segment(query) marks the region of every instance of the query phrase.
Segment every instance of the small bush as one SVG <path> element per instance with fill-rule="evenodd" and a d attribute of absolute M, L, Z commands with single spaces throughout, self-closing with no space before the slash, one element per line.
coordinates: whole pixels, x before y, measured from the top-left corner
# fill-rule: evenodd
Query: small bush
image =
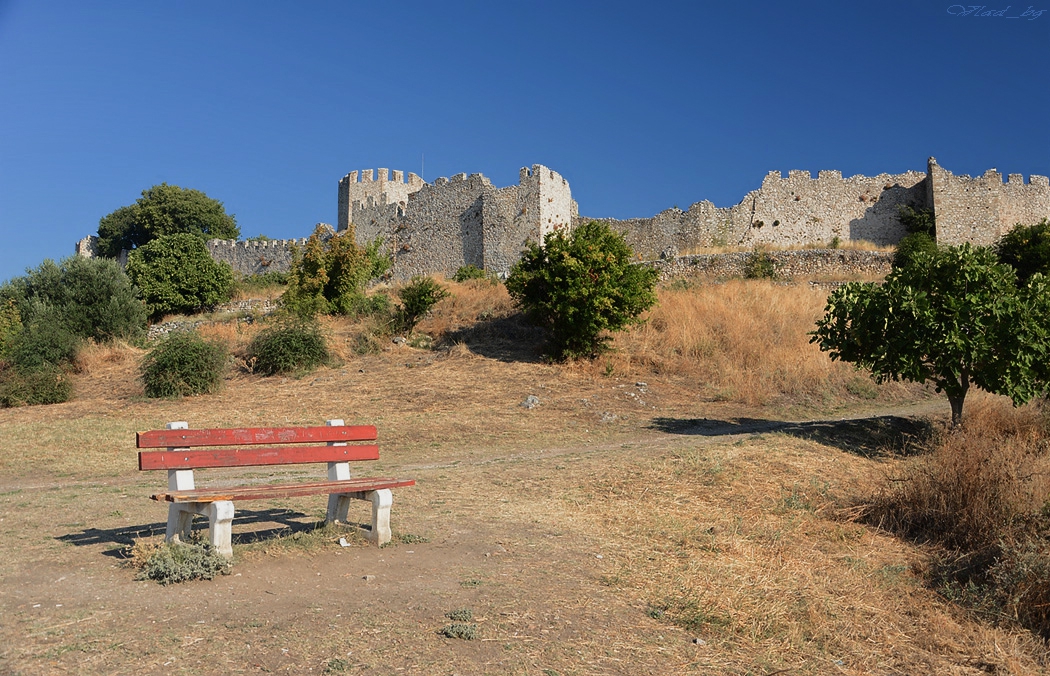
<path fill-rule="evenodd" d="M 57 365 L 47 363 L 34 367 L 9 366 L 0 368 L 0 406 L 9 407 L 61 403 L 69 400 L 73 396 L 72 383 L 67 372 Z"/>
<path fill-rule="evenodd" d="M 454 622 L 443 627 L 439 633 L 448 638 L 453 638 L 467 640 L 474 640 L 478 638 L 478 632 L 477 625 L 473 624 Z"/>
<path fill-rule="evenodd" d="M 836 249 L 841 248 L 842 242 L 839 236 L 834 236 L 827 244 L 828 248 L 832 249 Z"/>
<path fill-rule="evenodd" d="M 220 387 L 229 354 L 225 345 L 221 342 L 204 340 L 196 331 L 179 331 L 171 334 L 146 356 L 140 369 L 147 397 L 177 397 L 214 392 Z"/>
<path fill-rule="evenodd" d="M 657 273 L 653 268 L 635 265 L 633 251 L 621 235 L 602 222 L 591 221 L 576 228 L 569 234 L 562 230 L 551 231 L 545 238 L 542 246 L 530 241 L 521 259 L 513 268 L 506 284 L 507 290 L 532 320 L 547 327 L 550 333 L 549 354 L 558 359 L 595 356 L 607 348 L 607 331 L 618 331 L 640 321 L 639 315 L 657 302 L 654 289 Z"/>
<path fill-rule="evenodd" d="M 296 249 L 288 279 L 288 289 L 281 298 L 284 306 L 294 314 L 306 318 L 322 314 L 340 314 L 356 317 L 377 312 L 375 296 L 368 297 L 365 292 L 368 282 L 385 274 L 393 263 L 390 254 L 382 252 L 383 239 L 376 239 L 363 246 L 356 243 L 353 225 L 347 229 L 334 234 L 324 226 L 318 226 L 302 250 Z"/>
<path fill-rule="evenodd" d="M 219 575 L 229 575 L 232 565 L 231 561 L 215 552 L 210 544 L 197 541 L 186 543 L 167 543 L 149 548 L 148 553 L 133 553 L 133 566 L 136 562 L 141 569 L 136 580 L 154 580 L 164 585 L 194 580 L 210 580 Z"/>
<path fill-rule="evenodd" d="M 932 210 L 926 209 L 915 209 L 908 205 L 901 205 L 898 210 L 900 220 L 909 234 L 922 234 L 926 235 L 932 239 L 936 238 L 936 227 L 934 214 Z"/>
<path fill-rule="evenodd" d="M 22 324 L 20 314 L 14 299 L 4 299 L 0 298 L 0 361 L 7 359 L 9 349 L 13 342 L 15 337 L 22 331 Z"/>
<path fill-rule="evenodd" d="M 407 334 L 411 333 L 420 320 L 439 302 L 450 295 L 449 291 L 429 277 L 412 277 L 412 281 L 397 292 L 402 304 L 397 313 L 396 322 L 398 329 Z"/>
<path fill-rule="evenodd" d="M 284 287 L 288 286 L 289 274 L 286 272 L 269 271 L 264 273 L 240 276 L 235 280 L 234 291 L 244 294 L 249 294 L 253 292 L 268 289 L 274 287 Z"/>
<path fill-rule="evenodd" d="M 151 319 L 156 320 L 167 314 L 188 313 L 226 301 L 231 298 L 234 282 L 232 270 L 227 263 L 214 261 L 203 240 L 194 234 L 180 233 L 159 237 L 130 253 L 126 269 L 133 283 L 139 288 L 146 303 Z"/>
<path fill-rule="evenodd" d="M 907 266 L 914 257 L 919 253 L 935 255 L 937 251 L 937 245 L 933 238 L 928 234 L 920 232 L 915 232 L 907 235 L 901 239 L 897 246 L 892 263 L 893 268 L 901 268 Z"/>
<path fill-rule="evenodd" d="M 328 362 L 330 356 L 325 339 L 317 323 L 300 321 L 282 324 L 263 331 L 250 344 L 248 350 L 249 358 L 255 358 L 255 370 L 268 375 L 273 375 L 307 371 Z"/>
<path fill-rule="evenodd" d="M 447 612 L 445 615 L 446 618 L 455 622 L 473 622 L 473 614 L 471 609 L 467 608 L 463 608 Z"/>
<path fill-rule="evenodd" d="M 778 275 L 776 262 L 772 256 L 767 252 L 756 249 L 749 255 L 744 264 L 744 277 L 748 279 L 776 279 Z"/>
<path fill-rule="evenodd" d="M 7 351 L 11 363 L 24 369 L 36 369 L 48 365 L 57 366 L 71 364 L 75 358 L 78 349 L 83 341 L 55 316 L 54 312 L 39 313 L 38 318 L 13 337 Z"/>
<path fill-rule="evenodd" d="M 459 267 L 453 277 L 453 280 L 459 283 L 463 283 L 472 280 L 488 280 L 493 283 L 496 283 L 495 278 L 483 269 L 473 265 L 468 265 Z"/>

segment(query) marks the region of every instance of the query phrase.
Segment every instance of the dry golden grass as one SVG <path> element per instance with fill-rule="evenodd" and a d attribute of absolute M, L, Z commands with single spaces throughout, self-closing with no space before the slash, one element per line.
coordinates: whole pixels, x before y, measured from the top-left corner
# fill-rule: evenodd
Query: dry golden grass
<path fill-rule="evenodd" d="M 767 251 L 785 251 L 823 249 L 829 248 L 827 243 L 812 243 L 800 246 L 794 245 L 775 245 L 762 243 L 758 244 L 750 243 L 745 244 L 705 247 L 695 247 L 686 249 L 679 252 L 679 256 L 748 252 L 756 250 Z M 895 245 L 879 245 L 866 240 L 855 240 L 847 239 L 840 242 L 836 249 L 867 251 L 876 251 L 889 252 L 895 250 Z"/>
<path fill-rule="evenodd" d="M 693 384 L 706 398 L 755 405 L 804 405 L 822 408 L 846 401 L 903 396 L 913 389 L 893 384 L 878 387 L 849 364 L 834 362 L 809 341 L 809 334 L 823 311 L 827 293 L 800 285 L 782 285 L 760 280 L 734 280 L 721 284 L 708 284 L 684 290 L 660 289 L 658 305 L 648 314 L 646 322 L 614 337 L 612 353 L 582 367 L 594 373 L 610 370 L 616 373 L 628 373 L 643 369 L 655 374 L 668 374 Z"/>
<path fill-rule="evenodd" d="M 82 374 L 91 375 L 115 365 L 119 366 L 138 361 L 145 352 L 141 349 L 133 347 L 123 341 L 115 340 L 110 342 L 100 343 L 88 341 L 76 352 L 75 365 L 77 371 Z"/>

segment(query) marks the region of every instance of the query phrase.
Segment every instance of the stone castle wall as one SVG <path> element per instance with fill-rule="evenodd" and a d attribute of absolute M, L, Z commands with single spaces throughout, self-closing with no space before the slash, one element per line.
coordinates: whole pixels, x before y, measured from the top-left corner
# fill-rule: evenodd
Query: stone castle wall
<path fill-rule="evenodd" d="M 954 244 L 968 242 L 988 246 L 1019 223 L 1030 225 L 1050 216 L 1050 181 L 1047 176 L 1032 175 L 1026 184 L 1021 174 L 1010 174 L 1005 184 L 1001 174 L 992 168 L 979 177 L 955 176 L 938 165 L 934 158 L 930 158 L 928 166 L 929 184 L 928 200 L 934 210 L 937 223 L 937 238 L 939 242 Z"/>
<path fill-rule="evenodd" d="M 506 273 L 518 258 L 528 240 L 539 241 L 550 231 L 560 227 L 570 227 L 578 213 L 567 180 L 541 164 L 519 171 L 519 185 L 499 189 L 482 174 L 458 174 L 449 178 L 439 178 L 429 185 L 411 173 L 407 184 L 394 180 L 395 192 L 377 192 L 380 181 L 357 181 L 358 172 L 352 172 L 340 182 L 338 222 L 341 230 L 353 224 L 357 241 L 363 243 L 382 236 L 393 255 L 392 278 L 405 280 L 416 274 L 442 273 L 451 275 L 461 266 L 474 265 L 498 274 Z M 371 169 L 359 174 L 371 179 Z M 379 169 L 380 178 L 386 175 L 386 170 Z M 394 172 L 395 179 L 402 173 Z"/>
<path fill-rule="evenodd" d="M 210 255 L 217 261 L 228 263 L 233 270 L 243 275 L 263 274 L 269 272 L 287 272 L 290 268 L 292 257 L 292 245 L 304 246 L 307 238 L 296 239 L 259 241 L 244 241 L 213 239 L 206 242 Z"/>

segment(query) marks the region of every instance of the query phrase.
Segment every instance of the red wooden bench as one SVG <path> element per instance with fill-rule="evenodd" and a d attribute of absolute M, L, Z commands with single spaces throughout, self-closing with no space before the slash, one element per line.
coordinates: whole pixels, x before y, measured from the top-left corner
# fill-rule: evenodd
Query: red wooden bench
<path fill-rule="evenodd" d="M 348 445 L 347 442 L 374 441 L 378 435 L 374 426 L 345 426 L 342 420 L 330 420 L 322 427 L 239 428 L 223 429 L 189 429 L 186 422 L 170 422 L 165 429 L 137 433 L 137 449 L 166 449 L 139 452 L 139 470 L 168 470 L 168 492 L 151 495 L 152 499 L 170 503 L 166 539 L 177 542 L 191 533 L 193 514 L 206 515 L 209 521 L 211 543 L 221 555 L 232 558 L 231 529 L 235 501 L 329 494 L 326 522 L 346 522 L 350 499 L 369 500 L 372 504 L 372 523 L 368 538 L 379 546 L 391 540 L 389 520 L 393 488 L 414 485 L 414 480 L 393 478 L 350 478 L 349 461 L 379 459 L 378 445 L 372 444 Z M 196 489 L 194 469 L 314 463 L 327 462 L 327 480 L 303 483 L 224 486 Z"/>

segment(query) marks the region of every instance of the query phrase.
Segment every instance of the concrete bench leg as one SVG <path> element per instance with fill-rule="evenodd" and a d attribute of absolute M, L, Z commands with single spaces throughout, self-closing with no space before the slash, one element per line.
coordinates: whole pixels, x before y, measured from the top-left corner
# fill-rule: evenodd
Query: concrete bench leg
<path fill-rule="evenodd" d="M 372 529 L 368 536 L 369 540 L 380 546 L 391 541 L 392 537 L 390 525 L 390 511 L 392 504 L 392 491 L 388 488 L 364 493 L 372 503 Z"/>
<path fill-rule="evenodd" d="M 177 543 L 182 542 L 182 538 L 189 539 L 192 529 L 192 520 L 194 515 L 201 513 L 200 503 L 172 503 L 169 507 L 169 514 L 166 531 L 166 541 L 176 542 Z"/>
<path fill-rule="evenodd" d="M 218 554 L 226 558 L 232 558 L 232 521 L 235 513 L 233 501 L 217 501 L 208 503 L 207 510 L 210 528 L 210 544 L 214 547 Z"/>
<path fill-rule="evenodd" d="M 331 523 L 335 522 L 346 523 L 348 516 L 349 503 L 354 494 L 331 494 L 329 497 L 326 519 L 326 523 Z"/>

